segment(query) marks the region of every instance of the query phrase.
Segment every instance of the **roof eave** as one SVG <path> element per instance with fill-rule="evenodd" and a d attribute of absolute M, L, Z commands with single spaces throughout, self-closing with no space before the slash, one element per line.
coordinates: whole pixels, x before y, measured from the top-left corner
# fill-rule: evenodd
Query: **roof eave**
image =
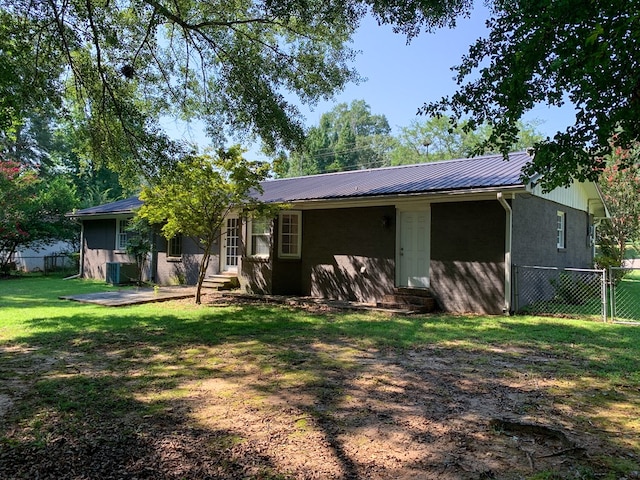
<path fill-rule="evenodd" d="M 270 203 L 284 203 L 294 205 L 313 205 L 349 203 L 361 202 L 366 203 L 378 202 L 387 204 L 397 200 L 404 201 L 423 199 L 437 200 L 457 198 L 465 196 L 471 196 L 492 195 L 498 192 L 521 193 L 526 193 L 526 187 L 522 184 L 465 189 L 445 190 L 377 195 L 367 195 L 343 197 L 323 198 L 314 199 L 282 200 L 274 201 Z"/>
<path fill-rule="evenodd" d="M 77 220 L 89 219 L 93 220 L 106 219 L 110 219 L 118 217 L 132 216 L 135 213 L 132 209 L 127 211 L 108 212 L 90 213 L 79 214 L 73 212 L 65 214 L 65 217 Z"/>

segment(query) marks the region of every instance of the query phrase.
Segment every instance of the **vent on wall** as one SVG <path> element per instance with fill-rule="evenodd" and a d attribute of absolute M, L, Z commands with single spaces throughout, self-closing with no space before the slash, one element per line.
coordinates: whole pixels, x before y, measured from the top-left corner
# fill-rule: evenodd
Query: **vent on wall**
<path fill-rule="evenodd" d="M 115 285 L 134 282 L 138 279 L 137 265 L 133 263 L 106 262 L 106 282 Z"/>

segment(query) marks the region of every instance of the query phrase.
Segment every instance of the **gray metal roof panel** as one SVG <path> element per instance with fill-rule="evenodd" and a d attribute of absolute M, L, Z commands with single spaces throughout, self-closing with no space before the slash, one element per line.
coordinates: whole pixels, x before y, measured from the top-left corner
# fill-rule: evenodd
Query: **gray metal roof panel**
<path fill-rule="evenodd" d="M 509 161 L 505 161 L 501 155 L 492 155 L 474 158 L 381 168 L 265 181 L 262 185 L 264 193 L 258 196 L 264 202 L 283 202 L 361 197 L 462 190 L 523 185 L 521 178 L 522 167 L 531 159 L 528 154 L 523 152 L 509 155 Z"/>
<path fill-rule="evenodd" d="M 435 193 L 445 191 L 462 191 L 472 189 L 494 188 L 523 185 L 521 178 L 522 167 L 531 159 L 527 152 L 509 154 L 509 160 L 505 161 L 501 155 L 489 155 L 481 157 L 391 167 L 324 174 L 309 176 L 262 181 L 263 194 L 255 193 L 256 197 L 265 202 L 289 202 L 298 201 L 365 197 L 419 193 Z M 86 216 L 111 215 L 131 213 L 143 203 L 136 197 L 75 211 L 71 216 Z"/>
<path fill-rule="evenodd" d="M 142 205 L 142 201 L 137 198 L 139 197 L 132 197 L 125 199 L 105 204 L 87 208 L 75 211 L 71 216 L 88 216 L 112 214 L 126 214 L 131 213 Z"/>

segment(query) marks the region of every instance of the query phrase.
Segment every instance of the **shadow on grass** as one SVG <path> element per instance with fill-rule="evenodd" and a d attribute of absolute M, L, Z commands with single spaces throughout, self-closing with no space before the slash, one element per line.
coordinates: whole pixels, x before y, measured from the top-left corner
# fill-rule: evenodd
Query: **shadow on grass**
<path fill-rule="evenodd" d="M 101 309 L 102 315 L 64 315 L 29 319 L 30 332 L 1 347 L 0 379 L 9 382 L 0 394 L 13 399 L 0 432 L 0 477 L 27 478 L 318 478 L 410 478 L 444 471 L 442 478 L 503 478 L 529 466 L 521 446 L 489 432 L 489 421 L 495 417 L 536 418 L 545 423 L 567 425 L 578 444 L 592 442 L 580 432 L 587 423 L 558 407 L 565 399 L 584 394 L 585 385 L 578 382 L 554 398 L 535 385 L 532 378 L 611 376 L 638 387 L 640 380 L 632 367 L 638 356 L 640 328 L 524 318 L 474 317 L 385 317 L 350 314 L 314 315 L 284 308 L 246 307 L 202 308 L 190 315 L 176 307 L 151 308 Z M 638 454 L 606 437 L 600 444 L 588 443 L 590 458 L 561 457 L 558 466 L 547 455 L 563 448 L 551 441 L 535 444 L 538 470 L 566 472 L 585 467 L 596 473 L 605 468 L 593 458 Z M 600 395 L 596 407 L 604 409 L 623 402 L 634 403 L 638 397 L 620 388 L 614 396 Z M 297 457 L 282 461 L 280 453 L 297 449 Z M 500 447 L 505 458 L 488 455 Z"/>

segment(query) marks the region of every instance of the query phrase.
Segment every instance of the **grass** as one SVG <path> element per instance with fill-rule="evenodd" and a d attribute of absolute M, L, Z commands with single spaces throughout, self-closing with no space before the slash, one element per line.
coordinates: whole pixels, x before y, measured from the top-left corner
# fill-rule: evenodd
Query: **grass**
<path fill-rule="evenodd" d="M 633 270 L 628 272 L 619 283 L 615 287 L 615 308 L 614 319 L 618 321 L 633 321 L 640 322 L 640 270 Z"/>
<path fill-rule="evenodd" d="M 215 379 L 222 382 L 216 391 L 230 402 L 244 402 L 259 410 L 270 394 L 314 385 L 325 389 L 329 404 L 341 390 L 324 385 L 335 372 L 358 371 L 363 352 L 388 352 L 397 355 L 429 349 L 446 352 L 470 352 L 469 368 L 480 369 L 498 353 L 506 361 L 534 353 L 537 358 L 552 358 L 554 362 L 536 361 L 527 364 L 527 372 L 504 372 L 503 376 L 531 374 L 547 385 L 545 394 L 564 399 L 564 404 L 580 412 L 585 424 L 598 425 L 598 431 L 620 433 L 623 448 L 640 454 L 640 417 L 637 412 L 640 388 L 640 328 L 591 321 L 530 316 L 503 317 L 438 315 L 398 317 L 361 313 L 314 313 L 275 306 L 230 306 L 213 308 L 173 302 L 114 308 L 58 300 L 61 295 L 93 292 L 114 289 L 104 283 L 46 277 L 0 281 L 0 386 L 0 397 L 11 394 L 11 384 L 17 377 L 20 401 L 11 405 L 9 421 L 0 430 L 0 449 L 28 438 L 31 445 L 49 445 L 57 425 L 64 424 L 66 431 L 83 431 L 95 416 L 120 419 L 132 415 L 139 419 L 166 413 L 178 402 L 188 402 L 196 389 Z M 230 379 L 237 381 L 244 376 L 259 379 L 252 398 L 238 398 L 234 385 L 223 383 Z M 611 456 L 601 461 L 614 464 L 606 468 L 617 474 L 639 468 L 632 460 Z M 295 435 L 303 435 L 312 427 L 305 416 L 294 421 Z M 235 445 L 239 442 L 234 434 L 219 441 Z M 275 470 L 262 478 L 280 478 Z"/>

